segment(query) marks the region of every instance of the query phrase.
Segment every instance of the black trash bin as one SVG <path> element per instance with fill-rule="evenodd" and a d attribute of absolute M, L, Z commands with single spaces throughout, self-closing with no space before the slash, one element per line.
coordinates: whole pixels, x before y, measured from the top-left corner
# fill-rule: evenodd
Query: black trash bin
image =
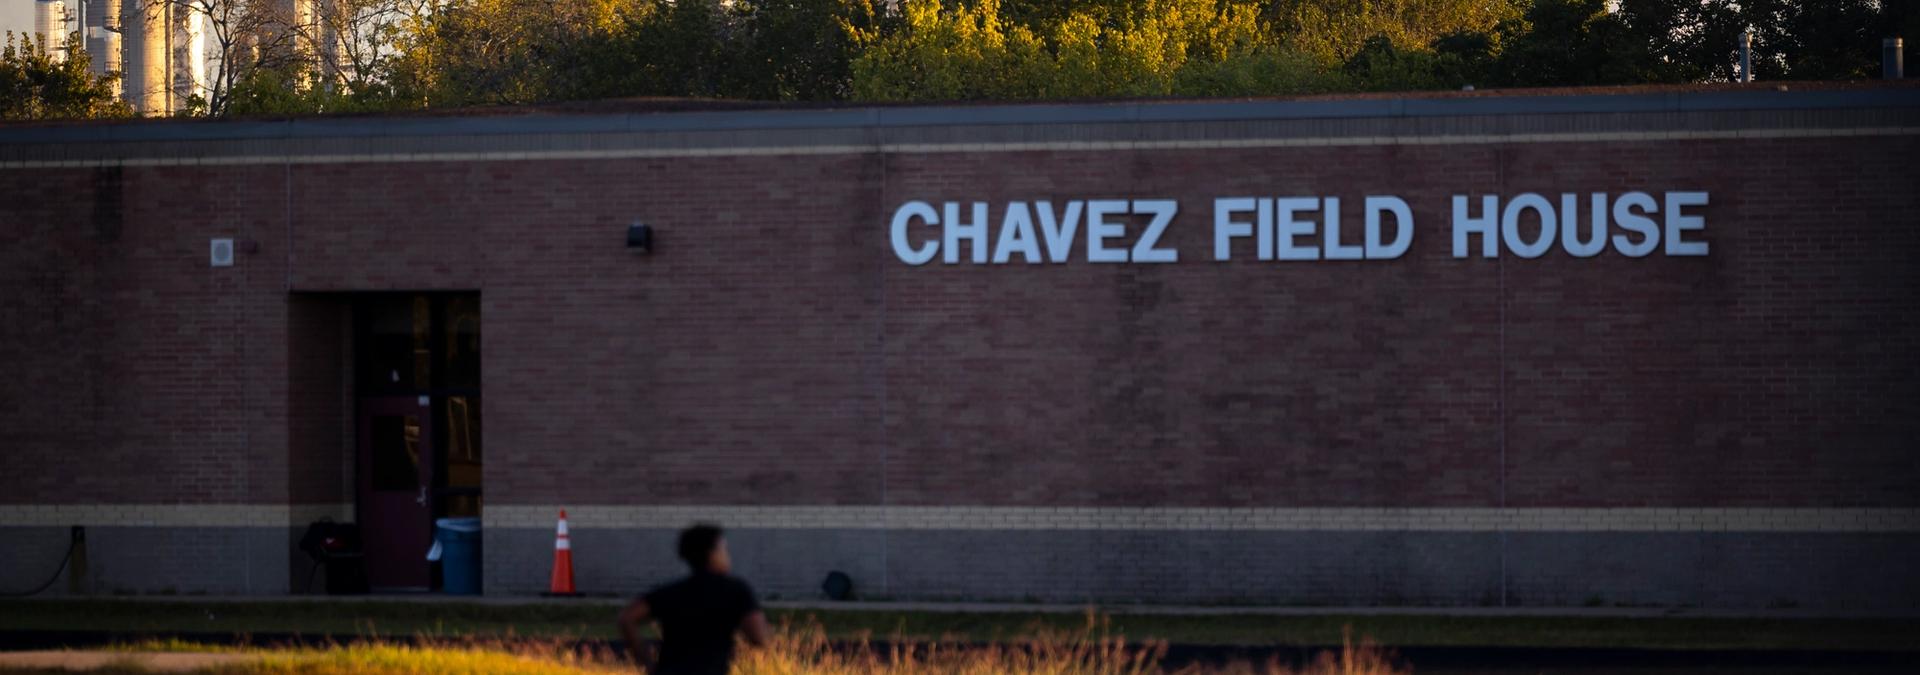
<path fill-rule="evenodd" d="M 326 569 L 326 593 L 332 595 L 364 594 L 369 592 L 361 541 L 357 526 L 353 524 L 322 520 L 311 523 L 301 539 L 300 548 L 314 560 L 306 585 L 307 592 L 311 592 L 313 577 L 323 565 Z"/>

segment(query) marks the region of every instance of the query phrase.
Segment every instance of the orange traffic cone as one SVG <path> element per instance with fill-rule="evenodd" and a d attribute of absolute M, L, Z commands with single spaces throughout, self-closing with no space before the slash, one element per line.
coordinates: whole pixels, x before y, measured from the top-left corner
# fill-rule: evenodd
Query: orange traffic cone
<path fill-rule="evenodd" d="M 577 595 L 575 589 L 569 532 L 566 511 L 560 511 L 556 534 L 555 554 L 548 595 L 565 596 Z"/>

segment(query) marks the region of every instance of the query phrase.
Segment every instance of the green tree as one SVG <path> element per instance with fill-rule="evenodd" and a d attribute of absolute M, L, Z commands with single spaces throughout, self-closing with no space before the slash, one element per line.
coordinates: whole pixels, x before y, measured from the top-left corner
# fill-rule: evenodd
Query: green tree
<path fill-rule="evenodd" d="M 1651 55 L 1662 63 L 1670 81 L 1732 80 L 1735 75 L 1736 40 L 1745 22 L 1733 6 L 1723 0 L 1621 0 L 1620 16 L 1637 38 L 1646 44 Z"/>
<path fill-rule="evenodd" d="M 1211 0 L 1139 0 L 1130 5 L 1106 4 L 1028 26 L 1008 17 L 996 0 L 983 0 L 971 5 L 942 6 L 937 0 L 907 0 L 903 27 L 891 36 L 856 35 L 865 50 L 853 61 L 855 97 L 864 99 L 925 100 L 1193 95 L 1199 93 L 1246 94 L 1239 87 L 1262 87 L 1265 93 L 1288 93 L 1326 88 L 1328 79 L 1308 74 L 1310 60 L 1284 55 L 1260 21 L 1257 5 Z M 1261 67 L 1282 67 L 1274 73 L 1259 73 Z"/>
<path fill-rule="evenodd" d="M 1114 96 L 1162 96 L 1174 93 L 1182 71 L 1199 62 L 1219 62 L 1271 42 L 1258 23 L 1258 9 L 1252 5 L 1216 4 L 1211 0 L 1149 0 L 1128 14 L 1101 19 L 1091 14 L 1074 14 L 1050 28 L 1048 41 L 1054 54 L 1056 80 L 1046 93 L 1055 97 Z"/>
<path fill-rule="evenodd" d="M 1151 0 L 1048 0 L 1044 1 L 1027 1 L 1006 3 L 1001 6 L 1002 15 L 1012 22 L 1042 33 L 1074 16 L 1085 16 L 1105 27 L 1119 27 L 1142 12 Z"/>
<path fill-rule="evenodd" d="M 901 5 L 903 25 L 894 35 L 881 35 L 872 30 L 851 30 L 853 40 L 864 47 L 862 54 L 852 62 L 854 98 L 869 100 L 941 100 L 1034 98 L 1043 95 L 1053 76 L 1052 63 L 1042 39 L 1031 30 L 1001 17 L 998 0 L 981 0 L 970 6 L 943 8 L 938 0 L 907 0 Z"/>
<path fill-rule="evenodd" d="M 58 58 L 44 45 L 25 35 L 18 37 L 8 30 L 4 48 L 0 50 L 0 120 L 33 120 L 128 117 L 132 110 L 114 96 L 111 76 L 94 76 L 90 70 L 90 56 L 84 49 L 70 49 L 65 59 Z"/>
<path fill-rule="evenodd" d="M 651 8 L 634 0 L 595 0 L 573 3 L 544 0 L 451 0 L 406 21 L 396 40 L 387 78 L 395 97 L 409 105 L 429 107 L 530 103 L 556 100 L 602 90 L 589 79 L 607 70 L 583 68 L 587 49 L 623 24 L 628 16 Z"/>
<path fill-rule="evenodd" d="M 305 73 L 292 69 L 255 68 L 249 71 L 232 85 L 225 115 L 243 117 L 288 116 L 329 112 L 323 101 L 317 101 L 314 88 L 304 86 Z"/>
<path fill-rule="evenodd" d="M 1438 55 L 1423 49 L 1400 49 L 1383 35 L 1370 40 L 1356 53 L 1344 63 L 1342 68 L 1352 88 L 1367 91 L 1413 91 L 1449 88 L 1443 82 Z"/>
<path fill-rule="evenodd" d="M 1384 38 L 1394 47 L 1401 50 L 1426 48 L 1441 37 L 1461 33 L 1490 33 L 1502 23 L 1518 17 L 1523 12 L 1525 0 L 1275 0 L 1270 11 L 1275 30 L 1283 41 L 1293 48 L 1332 62 L 1343 62 L 1357 54 L 1375 38 Z"/>
<path fill-rule="evenodd" d="M 1737 41 L 1742 30 L 1753 29 L 1753 63 L 1757 79 L 1855 79 L 1879 76 L 1881 39 L 1920 32 L 1920 3 L 1896 0 L 1622 0 L 1621 16 L 1664 64 L 1672 79 L 1728 81 L 1737 77 Z"/>
<path fill-rule="evenodd" d="M 1342 71 L 1309 54 L 1272 45 L 1264 45 L 1237 52 L 1217 61 L 1197 60 L 1189 62 L 1176 76 L 1174 93 L 1181 96 L 1199 97 L 1276 96 L 1332 93 L 1352 89 L 1352 84 Z"/>
<path fill-rule="evenodd" d="M 304 44 L 296 72 L 282 74 L 304 76 L 316 88 L 325 90 L 336 107 L 345 106 L 357 109 L 374 109 L 394 106 L 390 79 L 394 70 L 394 60 L 400 56 L 397 47 L 415 21 L 431 12 L 435 0 L 325 0 L 315 3 L 306 20 L 294 22 L 293 31 Z"/>
<path fill-rule="evenodd" d="M 856 33 L 891 33 L 885 0 L 742 0 L 736 3 L 738 27 L 733 34 L 739 54 L 734 62 L 735 82 L 728 93 L 746 98 L 785 100 L 844 100 L 852 94 L 852 61 L 860 54 Z"/>
<path fill-rule="evenodd" d="M 404 103 L 393 98 L 383 83 L 365 83 L 351 88 L 340 83 L 329 83 L 324 73 L 315 71 L 305 64 L 291 64 L 276 68 L 261 67 L 251 69 L 232 85 L 225 109 L 219 115 L 235 117 L 277 117 L 322 114 L 375 112 L 392 110 L 404 107 Z"/>
<path fill-rule="evenodd" d="M 1402 49 L 1383 37 L 1375 37 L 1341 66 L 1349 89 L 1362 91 L 1456 90 L 1469 85 L 1481 86 L 1505 84 L 1495 60 L 1504 36 L 1500 33 L 1462 32 L 1436 39 L 1428 48 Z"/>
<path fill-rule="evenodd" d="M 641 0 L 625 5 L 616 22 L 606 30 L 593 35 L 575 55 L 579 61 L 573 70 L 583 77 L 557 90 L 571 98 L 595 98 L 636 96 L 673 96 L 720 97 L 729 95 L 738 87 L 734 70 L 740 56 L 734 42 L 735 16 L 729 9 L 713 2 L 685 2 L 670 0 Z"/>
<path fill-rule="evenodd" d="M 1761 17 L 1776 18 L 1778 22 L 1769 36 L 1768 46 L 1777 52 L 1765 60 L 1779 69 L 1773 77 L 1791 79 L 1858 79 L 1879 77 L 1881 62 L 1881 39 L 1893 36 L 1887 32 L 1891 27 L 1884 17 L 1900 10 L 1891 8 L 1909 4 L 1895 0 L 1774 0 L 1770 2 L 1751 2 L 1747 5 L 1749 22 Z"/>
<path fill-rule="evenodd" d="M 1572 86 L 1628 84 L 1671 81 L 1684 78 L 1690 70 L 1675 70 L 1655 52 L 1646 32 L 1633 29 L 1622 15 L 1608 11 L 1605 0 L 1536 0 L 1520 19 L 1507 22 L 1501 27 L 1502 43 L 1491 74 L 1497 84 L 1512 86 Z"/>

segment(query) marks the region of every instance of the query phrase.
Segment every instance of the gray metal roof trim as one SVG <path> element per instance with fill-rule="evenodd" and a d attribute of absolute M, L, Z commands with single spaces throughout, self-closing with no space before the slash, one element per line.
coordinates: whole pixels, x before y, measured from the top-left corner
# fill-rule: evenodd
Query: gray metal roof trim
<path fill-rule="evenodd" d="M 95 123 L 84 125 L 49 127 L 10 128 L 0 127 L 0 144 L 55 144 L 77 142 L 111 143 L 124 142 L 267 139 L 289 137 L 289 121 L 264 122 L 260 121 L 189 122 L 145 123 Z"/>
<path fill-rule="evenodd" d="M 1077 123 L 1121 123 L 1137 121 L 1142 102 L 1090 102 L 1077 104 L 1059 103 L 1009 104 L 994 104 L 970 106 L 905 107 L 878 108 L 877 125 L 885 127 L 906 127 L 929 126 Z"/>
<path fill-rule="evenodd" d="M 1551 114 L 1920 107 L 1920 87 L 1854 90 L 1657 92 L 1638 94 L 1523 95 L 1437 98 L 1376 98 L 1315 101 L 1267 101 L 1263 100 L 1004 104 L 960 106 L 838 108 L 825 110 L 757 110 L 590 114 L 537 113 L 507 116 L 462 116 L 318 118 L 264 121 L 93 124 L 70 126 L 0 128 L 0 144 L 98 143 L 169 141 L 580 133 L 787 130 L 1027 124 L 1031 125 L 1419 117 L 1489 116 Z"/>
<path fill-rule="evenodd" d="M 626 113 L 621 116 L 626 122 L 625 131 L 634 132 L 710 131 L 780 130 L 791 129 L 856 128 L 879 125 L 881 119 L 876 108 L 846 108 L 823 110 L 781 110 Z"/>
<path fill-rule="evenodd" d="M 287 136 L 295 138 L 434 136 L 461 135 L 568 133 L 605 133 L 627 131 L 625 116 L 617 115 L 574 116 L 543 113 L 503 117 L 374 117 L 297 119 L 288 121 Z"/>
<path fill-rule="evenodd" d="M 1673 94 L 1658 93 L 1627 96 L 1597 94 L 1516 98 L 1472 97 L 1420 99 L 1407 99 L 1403 117 L 1487 116 L 1513 114 L 1643 113 L 1676 111 L 1676 98 Z M 1526 101 L 1525 112 L 1515 112 L 1513 103 Z M 1801 102 L 1799 107 L 1821 107 Z"/>

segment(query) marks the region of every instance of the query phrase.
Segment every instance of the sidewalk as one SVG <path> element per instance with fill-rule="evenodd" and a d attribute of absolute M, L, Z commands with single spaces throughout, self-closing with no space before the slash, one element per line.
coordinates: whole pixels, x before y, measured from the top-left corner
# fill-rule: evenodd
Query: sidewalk
<path fill-rule="evenodd" d="M 253 657 L 245 654 L 221 653 L 90 651 L 53 650 L 0 653 L 0 670 L 23 669 L 84 671 L 95 670 L 112 666 L 130 666 L 142 672 L 192 672 L 237 663 Z"/>
<path fill-rule="evenodd" d="M 1920 609 L 1698 608 L 1668 607 L 1577 607 L 1391 606 L 1273 606 L 1098 604 L 895 601 L 771 600 L 762 603 L 770 609 L 830 612 L 1014 614 L 1080 614 L 1090 610 L 1111 615 L 1206 616 L 1392 616 L 1521 618 L 1532 617 L 1594 618 L 1849 619 L 1887 619 L 1920 618 Z M 464 596 L 422 593 L 339 596 L 315 595 L 260 596 L 248 595 L 43 596 L 34 600 L 87 600 L 192 603 L 436 603 L 490 606 L 581 605 L 621 606 L 628 600 L 622 597 Z"/>

